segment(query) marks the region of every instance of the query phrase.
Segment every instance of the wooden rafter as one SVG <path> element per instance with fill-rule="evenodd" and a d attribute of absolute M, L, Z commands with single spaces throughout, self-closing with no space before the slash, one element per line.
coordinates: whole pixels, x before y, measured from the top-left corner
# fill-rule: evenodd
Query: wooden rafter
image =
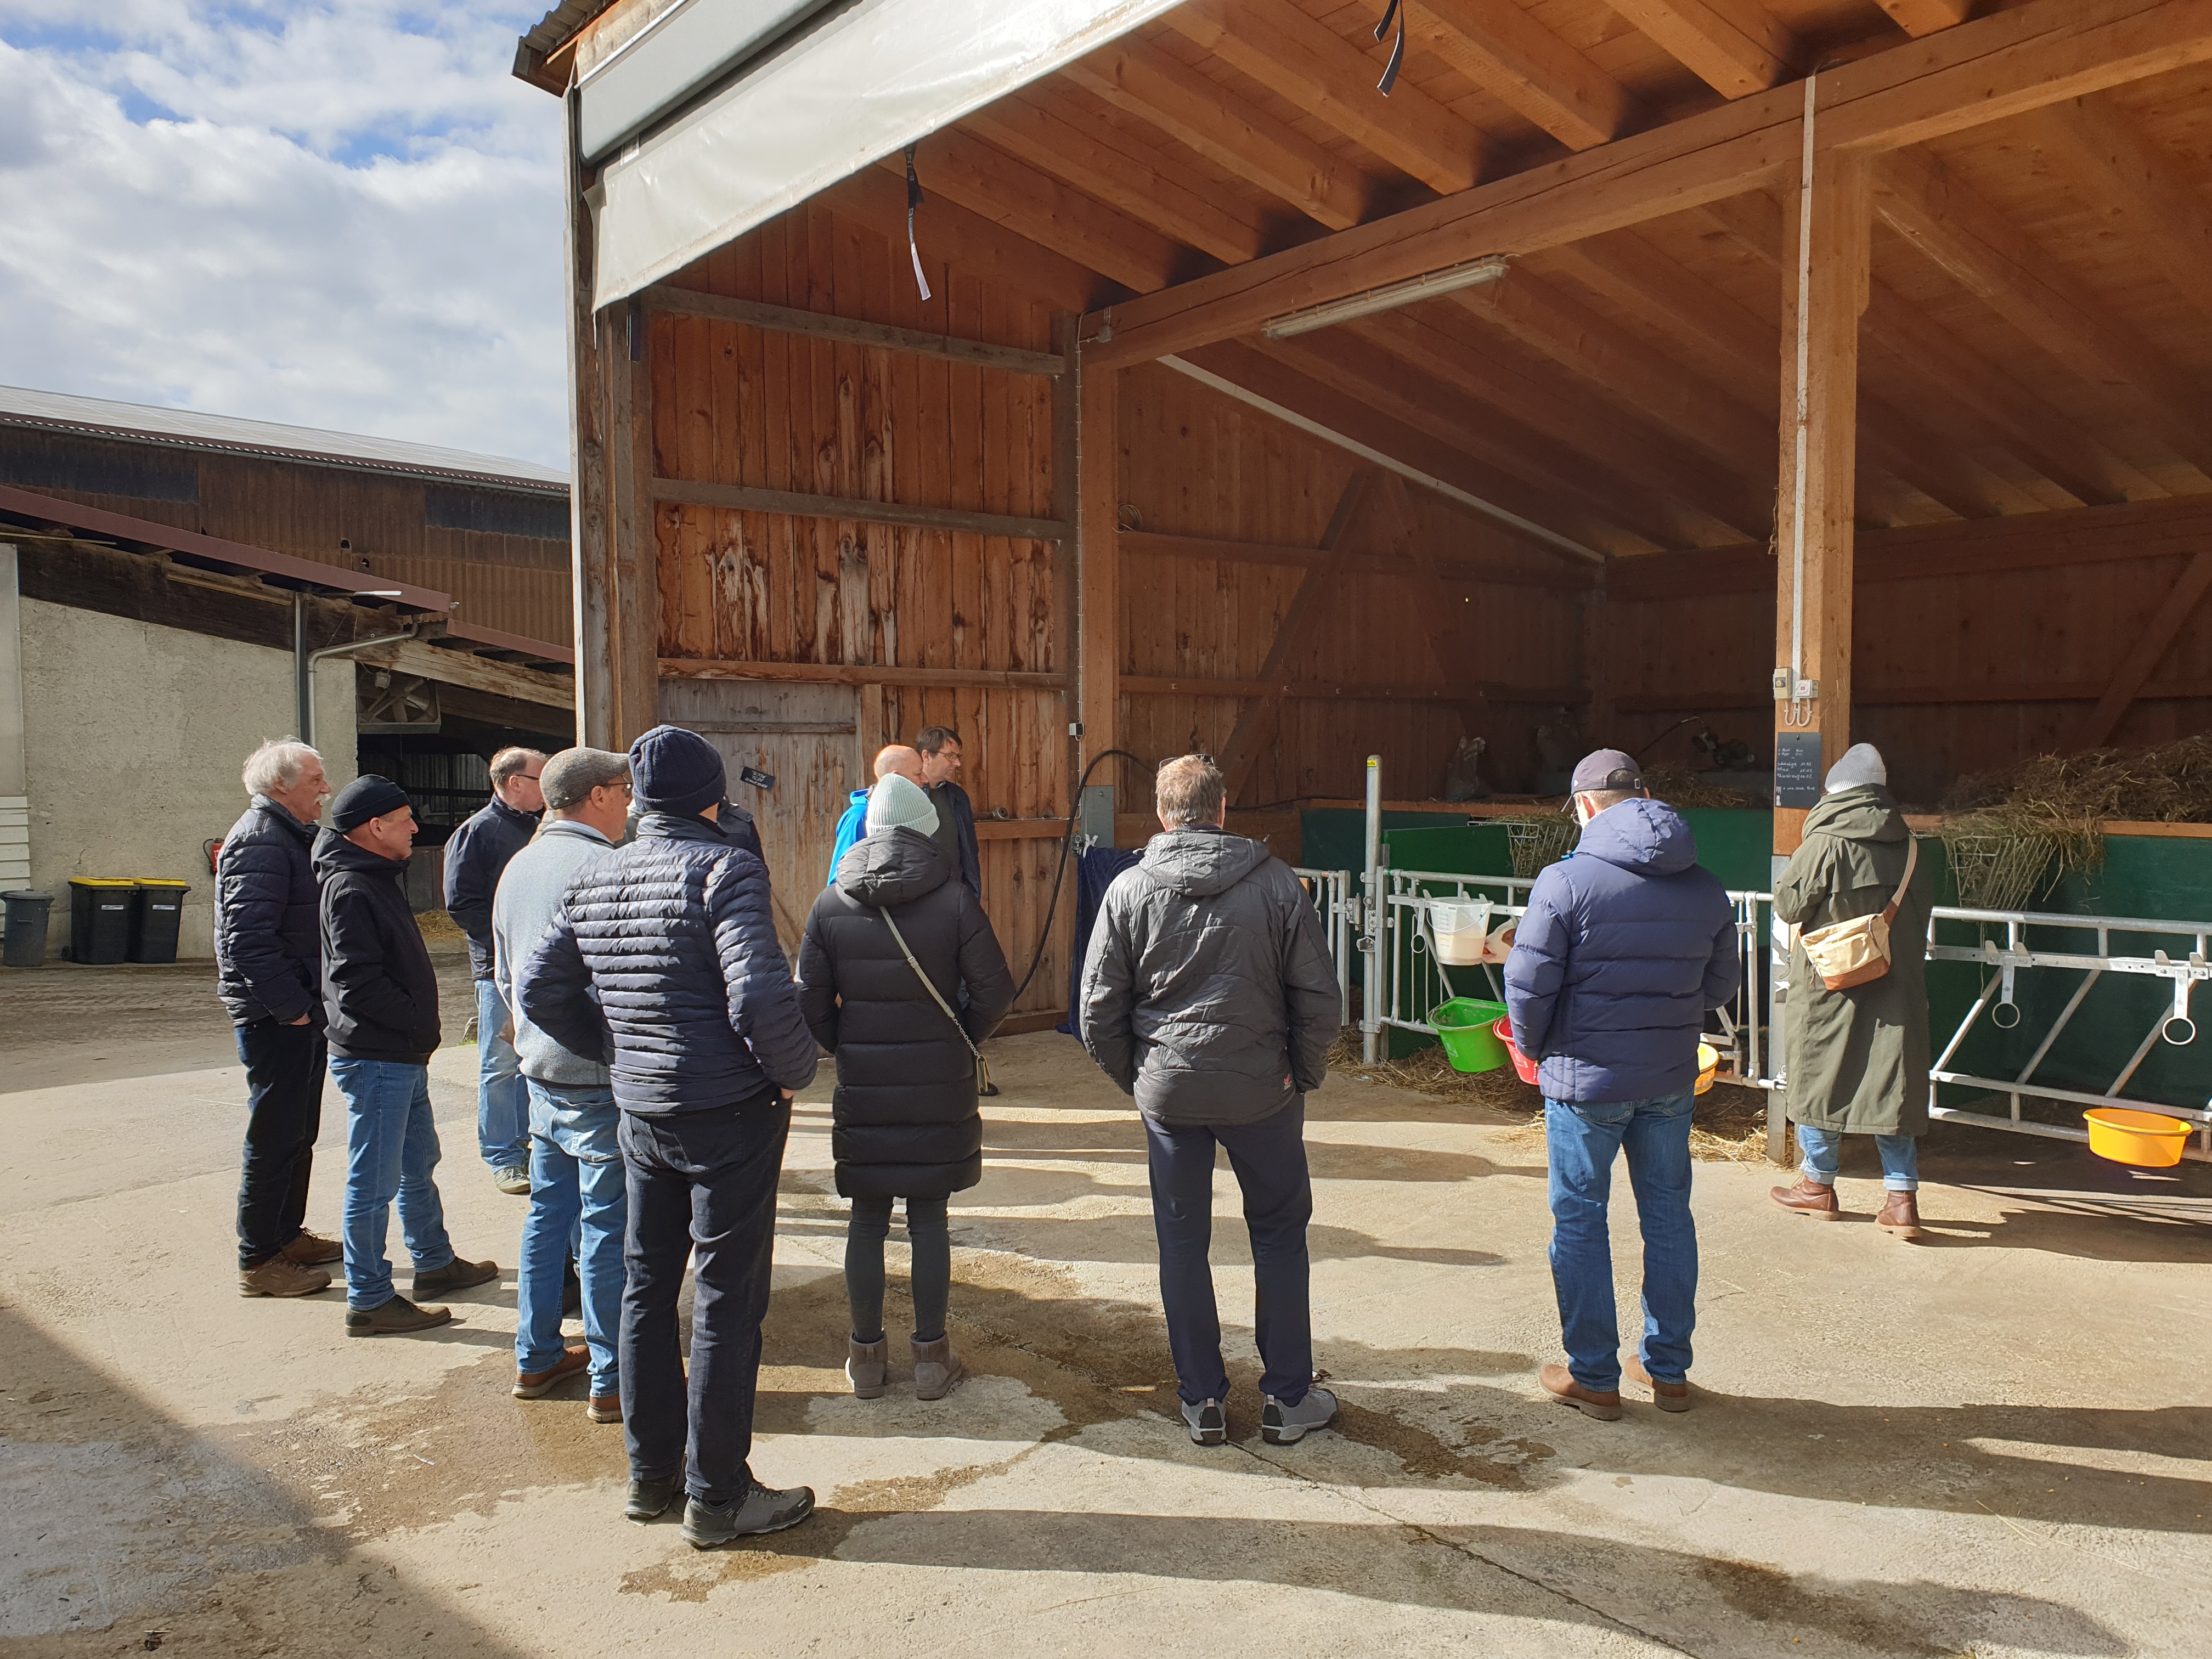
<path fill-rule="evenodd" d="M 1885 12 L 1906 33 L 1917 38 L 1959 25 L 1967 20 L 1974 0 L 1876 0 Z"/>
<path fill-rule="evenodd" d="M 1328 556 L 1316 549 L 1169 532 L 1121 531 L 1119 538 L 1122 556 L 1212 561 L 1312 569 Z M 1505 558 L 1442 557 L 1440 569 L 1451 580 L 1468 582 L 1533 586 L 1565 592 L 1583 592 L 1594 584 L 1587 568 L 1568 568 L 1540 556 L 1540 550 L 1528 547 L 1523 562 Z M 1362 573 L 1376 576 L 1401 576 L 1422 574 L 1411 561 L 1370 554 L 1361 560 Z"/>
<path fill-rule="evenodd" d="M 1401 82 L 1388 99 L 1378 94 L 1376 82 L 1381 66 L 1288 0 L 1190 0 L 1167 15 L 1168 25 L 1279 95 L 1310 112 L 1387 162 L 1444 194 L 1468 188 L 1482 176 L 1484 140 L 1479 131 L 1408 82 Z"/>
<path fill-rule="evenodd" d="M 1425 0 L 1407 9 L 1407 27 L 1430 52 L 1573 149 L 1583 150 L 1607 143 L 1627 130 L 1638 118 L 1632 98 L 1618 82 L 1513 0 Z"/>
<path fill-rule="evenodd" d="M 1352 162 L 1326 149 L 1192 68 L 1139 40 L 1126 38 L 1078 60 L 1062 71 L 1069 80 L 1119 108 L 1133 113 L 1215 164 L 1263 189 L 1331 229 L 1345 229 L 1370 217 L 1374 185 Z"/>
<path fill-rule="evenodd" d="M 2054 155 L 2075 173 L 2086 198 L 2121 224 L 2129 249 L 2148 258 L 2201 317 L 2212 318 L 2212 205 L 2171 158 L 2148 143 L 2123 111 L 2104 98 L 2088 98 L 2053 104 L 2033 118 Z"/>
<path fill-rule="evenodd" d="M 1726 97 L 1735 98 L 1759 92 L 1790 78 L 1805 54 L 1796 37 L 1758 0 L 1607 0 L 1610 8 Z"/>
<path fill-rule="evenodd" d="M 2188 621 L 2212 588 L 2212 550 L 2197 552 L 2140 631 L 2094 708 L 2069 732 L 2064 747 L 2076 750 L 2100 747 L 2109 742 L 2114 731 Z"/>

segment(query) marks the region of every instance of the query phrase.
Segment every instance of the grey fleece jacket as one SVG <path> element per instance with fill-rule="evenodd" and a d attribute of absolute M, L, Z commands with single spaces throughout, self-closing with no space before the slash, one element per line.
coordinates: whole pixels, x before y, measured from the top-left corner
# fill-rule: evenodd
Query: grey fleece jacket
<path fill-rule="evenodd" d="M 495 982 L 514 1023 L 514 1042 L 522 1074 L 538 1082 L 567 1087 L 610 1087 L 610 1072 L 606 1065 L 574 1054 L 524 1017 L 514 992 L 513 976 L 551 925 L 575 873 L 612 845 L 597 831 L 574 820 L 547 819 L 535 841 L 514 855 L 501 875 L 492 909 Z"/>

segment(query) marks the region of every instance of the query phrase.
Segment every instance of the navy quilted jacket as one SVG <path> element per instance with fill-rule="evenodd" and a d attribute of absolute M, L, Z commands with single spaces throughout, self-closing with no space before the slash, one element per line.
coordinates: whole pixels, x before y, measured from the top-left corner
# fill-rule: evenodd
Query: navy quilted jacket
<path fill-rule="evenodd" d="M 515 986 L 523 1016 L 573 1053 L 606 1060 L 617 1105 L 635 1114 L 658 1115 L 732 1105 L 778 1087 L 797 1091 L 813 1079 L 817 1053 L 774 925 L 767 867 L 702 819 L 650 812 L 639 820 L 636 839 L 580 870 L 545 936 L 524 965 Z"/>
<path fill-rule="evenodd" d="M 1694 836 L 1678 811 L 1661 802 L 1637 798 L 1602 811 L 1583 830 L 1577 851 L 1538 877 L 1504 970 L 1506 999 L 1516 1046 L 1540 1060 L 1540 1085 L 1549 1099 L 1595 1103 L 1667 1097 L 1691 1091 L 1697 1075 L 1696 1049 L 1705 1012 L 1732 998 L 1741 981 L 1733 908 L 1719 878 L 1698 866 Z"/>
<path fill-rule="evenodd" d="M 270 1018 L 288 1024 L 307 1012 L 319 1024 L 322 1018 L 318 881 L 310 860 L 316 826 L 302 823 L 283 807 L 258 794 L 223 840 L 218 857 L 215 899 L 215 949 L 218 967 L 217 993 L 234 1023 L 243 1025 Z"/>

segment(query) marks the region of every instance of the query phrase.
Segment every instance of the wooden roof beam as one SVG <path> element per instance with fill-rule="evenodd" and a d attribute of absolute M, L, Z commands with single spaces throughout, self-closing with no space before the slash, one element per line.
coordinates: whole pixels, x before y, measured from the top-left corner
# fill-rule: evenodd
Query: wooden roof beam
<path fill-rule="evenodd" d="M 1607 0 L 1609 7 L 1724 96 L 1734 99 L 1766 89 L 1794 76 L 1795 66 L 1805 61 L 1804 48 L 1795 34 L 1758 0 Z"/>
<path fill-rule="evenodd" d="M 1786 85 L 1625 137 L 1590 152 L 1500 179 L 1153 295 L 1116 311 L 1113 339 L 1092 349 L 1094 363 L 1141 362 L 1257 330 L 1267 319 L 1444 268 L 1474 253 L 1525 254 L 1672 214 L 1795 177 L 1802 148 L 1802 91 Z M 1825 148 L 1897 149 L 2212 57 L 2212 6 L 2204 0 L 2029 0 L 2029 3 L 1943 32 L 1908 52 L 1878 52 L 1824 74 L 1820 138 Z M 1540 28 L 1510 0 L 1501 2 L 1522 22 Z M 1417 21 L 1434 9 L 1414 7 Z"/>
<path fill-rule="evenodd" d="M 1369 218 L 1374 202 L 1373 183 L 1352 162 L 1326 149 L 1202 74 L 1139 40 L 1126 38 L 1077 60 L 1062 71 L 1068 79 L 1119 108 L 1133 113 L 1206 158 L 1269 192 L 1331 229 L 1342 230 Z"/>
<path fill-rule="evenodd" d="M 2200 316 L 2212 319 L 2212 207 L 2173 160 L 2148 143 L 2123 111 L 2104 98 L 2084 98 L 2051 105 L 2033 117 L 2036 127 L 2059 159 L 2071 168 L 2086 188 L 2086 196 L 2121 222 L 2131 249 L 2141 251 Z"/>
<path fill-rule="evenodd" d="M 1484 173 L 1485 135 L 1413 85 L 1402 80 L 1387 99 L 1376 88 L 1380 68 L 1330 28 L 1285 0 L 1191 0 L 1166 15 L 1165 23 L 1258 82 L 1315 115 L 1383 161 L 1443 194 L 1465 190 Z"/>
<path fill-rule="evenodd" d="M 1407 9 L 1406 27 L 1430 52 L 1576 151 L 1606 144 L 1637 124 L 1639 113 L 1626 89 L 1513 0 L 1425 0 Z"/>
<path fill-rule="evenodd" d="M 1885 12 L 1907 33 L 1918 38 L 1966 22 L 1975 0 L 1876 0 Z"/>
<path fill-rule="evenodd" d="M 1891 228 L 2032 341 L 2088 382 L 2142 411 L 2180 457 L 2212 477 L 2212 437 L 2205 400 L 2190 377 L 2118 318 L 2101 298 L 2058 267 L 2051 257 L 1930 155 L 1912 152 L 1890 157 L 1873 181 L 1875 212 Z"/>

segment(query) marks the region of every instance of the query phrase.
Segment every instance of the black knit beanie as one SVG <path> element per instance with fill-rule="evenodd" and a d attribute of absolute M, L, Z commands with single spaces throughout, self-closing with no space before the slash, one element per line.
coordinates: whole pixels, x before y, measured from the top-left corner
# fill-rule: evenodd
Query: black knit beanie
<path fill-rule="evenodd" d="M 331 822 L 338 833 L 345 835 L 367 822 L 412 805 L 403 787 L 381 775 L 364 773 L 338 793 L 330 806 Z"/>
<path fill-rule="evenodd" d="M 636 804 L 641 811 L 696 817 L 723 800 L 726 781 L 724 762 L 714 748 L 697 734 L 678 726 L 663 725 L 644 733 L 629 751 Z"/>

